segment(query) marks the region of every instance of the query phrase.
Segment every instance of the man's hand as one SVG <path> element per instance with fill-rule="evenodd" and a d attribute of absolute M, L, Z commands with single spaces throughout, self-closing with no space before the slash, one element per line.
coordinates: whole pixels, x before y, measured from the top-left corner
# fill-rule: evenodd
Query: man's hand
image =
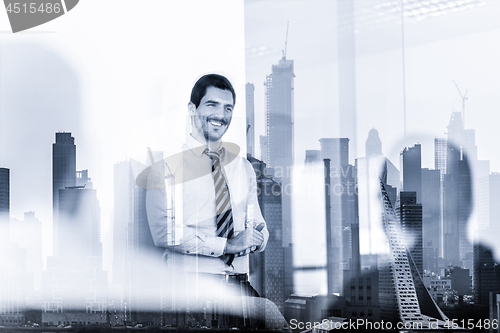
<path fill-rule="evenodd" d="M 245 229 L 244 231 L 240 232 L 234 237 L 227 240 L 225 252 L 223 253 L 230 254 L 238 254 L 238 256 L 244 255 L 250 253 L 252 249 L 256 249 L 261 246 L 264 240 L 264 236 L 261 232 L 264 226 L 263 223 L 255 228 Z"/>

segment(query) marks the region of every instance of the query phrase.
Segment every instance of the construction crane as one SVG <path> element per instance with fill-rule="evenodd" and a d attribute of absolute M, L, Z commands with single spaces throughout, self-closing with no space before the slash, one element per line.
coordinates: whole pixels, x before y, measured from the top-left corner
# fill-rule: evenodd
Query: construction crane
<path fill-rule="evenodd" d="M 463 124 L 465 128 L 465 102 L 468 98 L 467 96 L 468 90 L 465 91 L 465 95 L 464 93 L 463 95 L 460 89 L 454 79 L 453 80 L 453 81 L 461 97 L 462 101 L 462 112 Z"/>
<path fill-rule="evenodd" d="M 286 59 L 287 47 L 288 31 L 289 25 L 289 21 L 287 21 L 287 27 L 286 34 L 285 43 L 285 47 L 283 51 L 282 50 L 283 54 L 283 59 Z"/>

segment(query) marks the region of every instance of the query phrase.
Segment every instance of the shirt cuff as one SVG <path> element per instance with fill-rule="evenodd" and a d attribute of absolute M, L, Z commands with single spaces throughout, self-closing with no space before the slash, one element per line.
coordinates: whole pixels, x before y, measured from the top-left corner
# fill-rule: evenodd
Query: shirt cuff
<path fill-rule="evenodd" d="M 219 257 L 224 254 L 224 249 L 226 245 L 227 239 L 222 237 L 208 236 L 206 236 L 205 242 L 204 246 L 202 250 L 202 255 L 215 257 Z"/>

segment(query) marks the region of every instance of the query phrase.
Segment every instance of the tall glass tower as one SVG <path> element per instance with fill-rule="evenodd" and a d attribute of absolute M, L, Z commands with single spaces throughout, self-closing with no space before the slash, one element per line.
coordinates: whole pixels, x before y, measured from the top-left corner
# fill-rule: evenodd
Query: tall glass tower
<path fill-rule="evenodd" d="M 266 77 L 266 103 L 267 107 L 266 122 L 267 139 L 268 143 L 267 151 L 268 167 L 277 168 L 290 167 L 293 163 L 293 154 L 294 142 L 293 137 L 294 105 L 294 74 L 293 70 L 294 66 L 293 60 L 287 60 L 284 56 L 278 64 L 272 66 L 272 73 Z"/>
<path fill-rule="evenodd" d="M 255 117 L 254 96 L 255 86 L 251 83 L 247 83 L 245 86 L 246 98 L 246 121 L 247 127 L 246 125 L 247 148 L 247 155 L 255 157 Z"/>
<path fill-rule="evenodd" d="M 52 165 L 53 177 L 53 223 L 54 247 L 54 254 L 58 254 L 58 245 L 57 238 L 59 234 L 58 227 L 59 197 L 59 190 L 76 185 L 76 146 L 70 132 L 60 132 L 56 134 L 56 141 L 53 145 L 53 151 L 52 155 L 53 159 Z"/>
<path fill-rule="evenodd" d="M 10 170 L 7 168 L 0 168 L 0 223 L 2 223 L 2 220 L 5 219 L 8 221 L 10 210 Z"/>
<path fill-rule="evenodd" d="M 274 175 L 277 181 L 281 182 L 283 190 L 282 201 L 283 245 L 285 253 L 285 295 L 288 297 L 293 291 L 292 233 L 291 198 L 290 193 L 291 185 L 291 168 L 294 163 L 294 132 L 293 128 L 294 118 L 294 64 L 293 60 L 287 60 L 285 54 L 277 65 L 272 65 L 272 73 L 266 77 L 266 102 L 267 110 L 266 114 L 267 152 L 263 152 L 263 157 L 269 168 L 273 168 L 275 172 Z"/>

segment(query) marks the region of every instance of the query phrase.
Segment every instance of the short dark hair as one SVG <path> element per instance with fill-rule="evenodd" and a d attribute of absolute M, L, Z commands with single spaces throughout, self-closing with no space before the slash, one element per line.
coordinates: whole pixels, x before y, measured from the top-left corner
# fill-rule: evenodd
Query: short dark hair
<path fill-rule="evenodd" d="M 201 77 L 195 84 L 192 89 L 190 100 L 194 104 L 197 109 L 202 99 L 205 95 L 208 87 L 213 87 L 218 88 L 224 90 L 228 90 L 232 93 L 233 99 L 233 106 L 235 103 L 235 92 L 232 85 L 229 80 L 225 77 L 221 75 L 215 74 L 208 74 Z"/>

